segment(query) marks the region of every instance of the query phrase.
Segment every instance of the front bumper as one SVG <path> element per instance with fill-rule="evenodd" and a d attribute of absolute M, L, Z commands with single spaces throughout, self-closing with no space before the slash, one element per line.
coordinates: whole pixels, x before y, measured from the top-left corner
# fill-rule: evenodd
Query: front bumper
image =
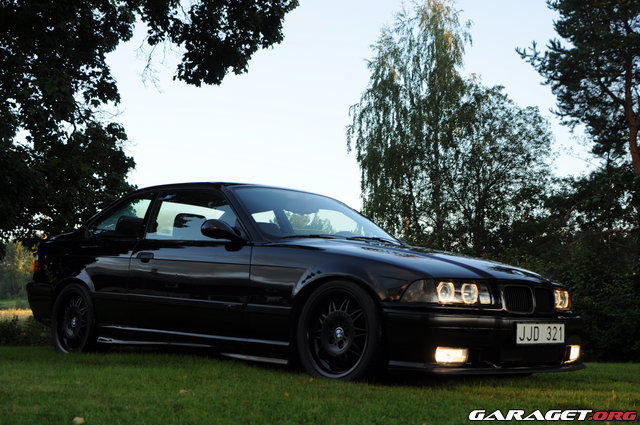
<path fill-rule="evenodd" d="M 567 345 L 582 345 L 582 320 L 576 316 L 515 316 L 500 311 L 488 312 L 466 312 L 459 310 L 438 309 L 434 311 L 423 311 L 387 307 L 383 309 L 386 327 L 385 334 L 388 349 L 389 367 L 443 374 L 525 374 L 529 373 L 570 371 L 585 368 L 580 359 L 567 363 L 568 355 Z M 565 342 L 560 344 L 528 345 L 516 345 L 516 323 L 563 323 L 565 327 Z M 470 351 L 468 360 L 464 365 L 448 366 L 436 363 L 434 356 L 437 346 L 446 347 L 466 348 Z"/>

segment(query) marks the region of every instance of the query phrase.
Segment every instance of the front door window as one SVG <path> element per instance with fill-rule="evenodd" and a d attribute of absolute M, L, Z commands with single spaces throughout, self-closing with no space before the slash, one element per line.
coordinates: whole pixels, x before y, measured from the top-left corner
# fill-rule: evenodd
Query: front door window
<path fill-rule="evenodd" d="M 156 220 L 146 237 L 147 239 L 166 240 L 201 241 L 211 241 L 212 239 L 201 234 L 201 226 L 207 219 L 216 219 L 224 221 L 232 227 L 237 227 L 237 217 L 226 200 L 221 194 L 208 190 L 185 190 L 163 195 L 160 199 L 160 205 Z"/>

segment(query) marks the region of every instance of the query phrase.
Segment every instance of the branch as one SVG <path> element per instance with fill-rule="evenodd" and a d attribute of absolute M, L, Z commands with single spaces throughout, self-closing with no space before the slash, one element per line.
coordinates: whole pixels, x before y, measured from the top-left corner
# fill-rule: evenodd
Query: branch
<path fill-rule="evenodd" d="M 625 101 L 621 98 L 616 95 L 599 79 L 597 81 L 600 87 L 614 102 L 618 103 L 622 106 L 625 107 Z"/>

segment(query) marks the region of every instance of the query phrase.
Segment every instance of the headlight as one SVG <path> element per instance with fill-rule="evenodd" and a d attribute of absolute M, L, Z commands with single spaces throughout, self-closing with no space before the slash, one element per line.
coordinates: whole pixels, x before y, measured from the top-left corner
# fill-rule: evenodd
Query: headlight
<path fill-rule="evenodd" d="M 405 291 L 402 296 L 400 301 L 405 302 L 426 302 L 444 304 L 461 304 L 468 305 L 491 304 L 492 300 L 487 286 L 481 283 L 460 281 L 440 281 L 436 282 L 429 280 L 419 280 L 411 284 Z"/>
<path fill-rule="evenodd" d="M 437 288 L 437 297 L 439 302 L 444 303 L 449 303 L 455 301 L 455 287 L 453 282 L 439 282 Z"/>
<path fill-rule="evenodd" d="M 432 281 L 426 280 L 419 280 L 410 285 L 405 291 L 401 297 L 401 301 L 406 302 L 437 302 L 437 298 L 434 285 Z"/>
<path fill-rule="evenodd" d="M 461 288 L 462 299 L 465 304 L 473 304 L 477 302 L 479 293 L 478 285 L 474 283 L 464 283 Z"/>
<path fill-rule="evenodd" d="M 564 289 L 554 289 L 555 306 L 556 310 L 568 310 L 570 307 L 570 299 L 569 292 Z"/>

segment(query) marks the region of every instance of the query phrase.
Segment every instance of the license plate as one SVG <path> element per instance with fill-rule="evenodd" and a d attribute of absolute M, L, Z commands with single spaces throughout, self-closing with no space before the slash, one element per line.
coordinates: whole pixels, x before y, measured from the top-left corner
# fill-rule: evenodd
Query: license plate
<path fill-rule="evenodd" d="M 531 344 L 545 344 L 564 343 L 565 331 L 564 324 L 550 323 L 516 323 L 516 344 L 520 345 Z"/>

